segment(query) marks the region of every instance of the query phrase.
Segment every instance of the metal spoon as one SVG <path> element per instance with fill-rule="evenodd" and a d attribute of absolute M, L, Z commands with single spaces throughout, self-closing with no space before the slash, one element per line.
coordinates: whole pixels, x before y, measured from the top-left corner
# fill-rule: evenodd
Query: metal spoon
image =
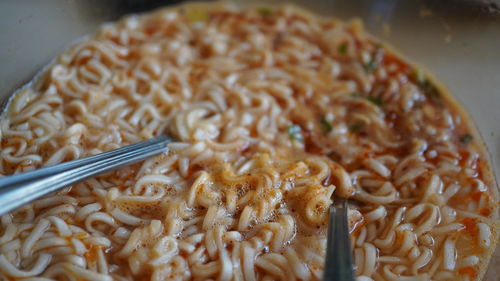
<path fill-rule="evenodd" d="M 0 215 L 5 214 L 25 204 L 50 193 L 84 180 L 95 176 L 148 158 L 155 155 L 168 151 L 167 144 L 171 142 L 172 138 L 166 135 L 161 135 L 152 139 L 106 152 L 97 154 L 93 156 L 71 161 L 29 172 L 21 173 L 0 178 Z"/>
<path fill-rule="evenodd" d="M 329 223 L 327 239 L 327 250 L 325 263 L 323 281 L 355 281 L 354 277 L 352 256 L 351 245 L 349 235 L 349 230 L 347 212 L 348 208 L 346 199 L 341 198 L 336 198 L 334 202 L 330 207 L 329 211 Z"/>

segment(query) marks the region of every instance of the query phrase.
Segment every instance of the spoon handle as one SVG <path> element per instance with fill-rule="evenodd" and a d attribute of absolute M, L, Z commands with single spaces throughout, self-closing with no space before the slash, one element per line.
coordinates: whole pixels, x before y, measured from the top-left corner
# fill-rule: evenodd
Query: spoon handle
<path fill-rule="evenodd" d="M 169 151 L 166 145 L 173 140 L 167 135 L 160 135 L 160 136 L 134 144 L 88 157 L 67 162 L 48 167 L 4 177 L 0 178 L 0 215 L 2 215 L 32 201 L 50 193 L 92 177 L 148 158 L 155 155 Z"/>
<path fill-rule="evenodd" d="M 340 201 L 337 205 L 335 203 L 330 206 L 329 221 L 327 241 L 327 249 L 323 281 L 354 281 L 353 263 L 352 259 L 351 246 L 349 234 L 348 218 L 347 213 L 348 209 L 346 200 L 341 198 L 335 198 Z"/>

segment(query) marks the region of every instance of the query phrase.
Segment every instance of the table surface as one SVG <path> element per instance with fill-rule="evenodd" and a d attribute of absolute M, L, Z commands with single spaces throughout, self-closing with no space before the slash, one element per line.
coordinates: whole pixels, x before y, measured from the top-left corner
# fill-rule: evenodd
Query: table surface
<path fill-rule="evenodd" d="M 304 1 L 287 1 L 296 3 L 320 14 L 339 17 L 346 20 L 355 17 L 362 18 L 368 31 L 396 47 L 403 54 L 427 68 L 439 78 L 465 107 L 477 124 L 489 150 L 496 175 L 500 175 L 500 80 L 500 13 L 494 11 L 500 5 L 498 0 L 483 1 L 461 0 L 453 1 L 399 0 Z M 5 0 L 0 2 L 0 100 L 30 79 L 33 74 L 70 43 L 83 35 L 92 33 L 98 25 L 105 21 L 115 20 L 125 13 L 141 11 L 178 1 L 128 0 L 105 0 L 99 1 L 85 0 L 49 0 L 45 1 L 27 0 Z M 500 281 L 500 251 L 498 248 L 485 280 L 492 281 Z M 491 2 L 487 7 L 478 2 Z M 279 3 L 286 2 L 274 0 L 268 2 Z"/>

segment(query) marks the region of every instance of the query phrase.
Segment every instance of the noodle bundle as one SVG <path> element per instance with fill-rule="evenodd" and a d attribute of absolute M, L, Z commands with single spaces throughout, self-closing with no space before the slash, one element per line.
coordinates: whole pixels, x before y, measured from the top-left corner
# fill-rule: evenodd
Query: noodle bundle
<path fill-rule="evenodd" d="M 5 280 L 322 280 L 329 206 L 336 197 L 352 198 L 359 203 L 350 207 L 349 220 L 357 280 L 479 280 L 498 239 L 497 195 L 487 158 L 468 119 L 430 78 L 365 33 L 358 22 L 346 24 L 337 20 L 316 18 L 288 7 L 276 9 L 263 8 L 243 10 L 229 6 L 199 6 L 193 5 L 125 18 L 117 23 L 104 24 L 95 35 L 65 50 L 39 80 L 19 92 L 0 121 L 0 175 L 6 176 L 100 153 L 150 138 L 167 131 L 176 138 L 168 153 L 88 180 L 24 206 L 0 218 L 0 276 Z"/>

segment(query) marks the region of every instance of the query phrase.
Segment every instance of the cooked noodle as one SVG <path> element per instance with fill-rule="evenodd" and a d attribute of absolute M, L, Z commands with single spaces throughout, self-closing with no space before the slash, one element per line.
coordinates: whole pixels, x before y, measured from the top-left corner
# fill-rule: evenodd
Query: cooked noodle
<path fill-rule="evenodd" d="M 167 131 L 177 139 L 167 154 L 91 179 L 34 202 L 0 218 L 0 275 L 9 280 L 321 280 L 325 253 L 328 208 L 336 196 L 351 197 L 360 202 L 349 210 L 354 258 L 358 280 L 478 280 L 497 238 L 494 182 L 488 174 L 487 160 L 465 118 L 426 76 L 365 34 L 357 21 L 347 25 L 336 20 L 311 18 L 290 8 L 238 10 L 230 7 L 205 10 L 194 7 L 128 17 L 115 24 L 105 24 L 95 36 L 75 45 L 63 53 L 38 82 L 18 93 L 1 122 L 0 174 L 9 175 L 92 155 L 150 138 Z"/>

